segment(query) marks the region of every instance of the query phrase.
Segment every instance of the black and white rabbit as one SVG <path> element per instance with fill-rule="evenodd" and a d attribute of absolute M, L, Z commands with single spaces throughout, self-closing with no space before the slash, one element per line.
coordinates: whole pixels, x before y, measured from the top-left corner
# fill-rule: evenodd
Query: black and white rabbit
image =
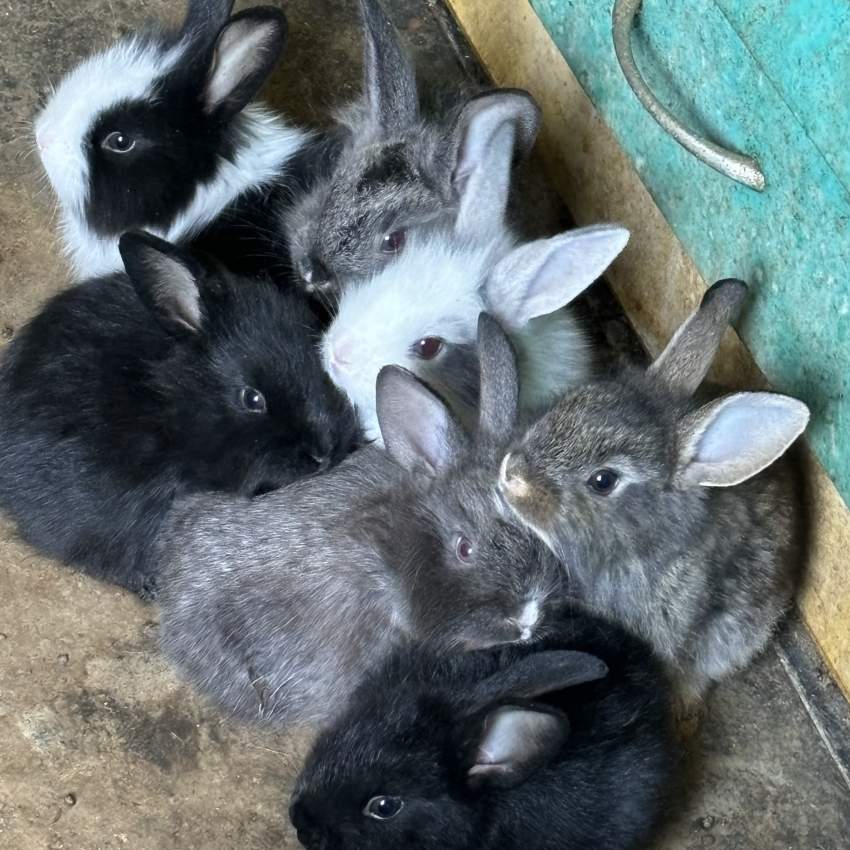
<path fill-rule="evenodd" d="M 632 850 L 645 845 L 663 815 L 678 759 L 670 733 L 668 684 L 648 645 L 607 621 L 565 607 L 538 641 L 475 652 L 440 653 L 417 646 L 403 649 L 365 677 L 342 716 L 319 736 L 296 785 L 289 816 L 307 850 L 588 850 Z"/>
<path fill-rule="evenodd" d="M 235 276 L 221 269 L 207 269 L 187 254 L 147 233 L 123 235 L 119 246 L 128 272 L 87 281 L 53 297 L 3 351 L 0 377 L 0 506 L 16 520 L 22 536 L 41 550 L 97 577 L 108 579 L 150 598 L 158 586 L 152 542 L 175 495 L 217 489 L 249 497 L 335 464 L 354 446 L 358 433 L 354 413 L 323 373 L 312 341 L 319 325 L 300 292 L 285 293 L 269 281 Z"/>
<path fill-rule="evenodd" d="M 374 272 L 405 251 L 410 238 L 452 226 L 458 214 L 461 195 L 468 182 L 490 181 L 483 155 L 488 138 L 504 127 L 511 133 L 510 157 L 527 155 L 535 140 L 540 122 L 540 111 L 527 91 L 496 89 L 465 98 L 459 93 L 433 110 L 421 110 L 414 70 L 378 0 L 359 0 L 364 29 L 364 96 L 340 113 L 341 151 L 333 169 L 317 179 L 312 189 L 294 202 L 280 218 L 304 287 L 322 300 L 334 302 L 351 281 Z"/>
<path fill-rule="evenodd" d="M 477 647 L 530 639 L 544 620 L 550 597 L 559 597 L 563 570 L 535 534 L 496 517 L 463 536 L 443 526 L 429 510 L 444 432 L 449 431 L 459 440 L 462 430 L 441 400 L 410 374 L 398 369 L 383 373 L 379 389 L 388 451 L 369 445 L 320 478 L 304 480 L 250 501 L 223 495 L 194 496 L 177 503 L 162 541 L 161 643 L 166 654 L 193 685 L 227 711 L 243 719 L 270 723 L 329 722 L 342 708 L 364 672 L 374 669 L 393 648 L 415 638 L 443 645 Z M 472 499 L 467 508 L 483 514 L 486 508 Z"/>
<path fill-rule="evenodd" d="M 798 469 L 783 455 L 805 428 L 810 414 L 805 404 L 787 396 L 764 392 L 740 392 L 703 403 L 692 398 L 708 371 L 722 337 L 744 299 L 747 287 L 740 281 L 724 279 L 708 290 L 701 304 L 647 370 L 629 370 L 609 380 L 593 382 L 567 395 L 513 443 L 500 465 L 499 489 L 516 516 L 544 539 L 566 567 L 572 591 L 592 607 L 643 635 L 678 675 L 684 709 L 695 704 L 711 683 L 745 666 L 764 647 L 790 602 L 804 565 L 804 515 Z"/>
<path fill-rule="evenodd" d="M 36 147 L 60 205 L 62 239 L 76 278 L 88 278 L 122 269 L 117 240 L 124 231 L 141 228 L 178 244 L 194 240 L 236 271 L 254 271 L 268 265 L 286 280 L 289 270 L 286 244 L 273 226 L 279 211 L 332 157 L 332 144 L 292 126 L 262 104 L 250 102 L 278 60 L 286 37 L 286 19 L 280 11 L 269 7 L 248 8 L 230 17 L 233 0 L 189 0 L 185 22 L 177 31 L 154 27 L 128 36 L 82 62 L 62 79 L 35 122 Z"/>

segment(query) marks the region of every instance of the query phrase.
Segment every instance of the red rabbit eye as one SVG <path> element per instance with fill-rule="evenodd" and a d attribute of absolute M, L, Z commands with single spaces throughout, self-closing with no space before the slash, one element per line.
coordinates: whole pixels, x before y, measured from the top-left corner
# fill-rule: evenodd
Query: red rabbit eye
<path fill-rule="evenodd" d="M 426 337 L 417 341 L 414 346 L 414 351 L 417 356 L 425 360 L 431 360 L 439 354 L 443 347 L 443 340 L 438 337 Z"/>
<path fill-rule="evenodd" d="M 455 548 L 455 552 L 458 559 L 463 562 L 467 562 L 472 558 L 474 551 L 474 547 L 472 542 L 468 538 L 463 535 L 458 535 L 456 541 Z"/>
<path fill-rule="evenodd" d="M 382 240 L 381 249 L 384 253 L 391 254 L 398 253 L 403 248 L 406 234 L 404 229 L 399 229 L 385 235 Z"/>

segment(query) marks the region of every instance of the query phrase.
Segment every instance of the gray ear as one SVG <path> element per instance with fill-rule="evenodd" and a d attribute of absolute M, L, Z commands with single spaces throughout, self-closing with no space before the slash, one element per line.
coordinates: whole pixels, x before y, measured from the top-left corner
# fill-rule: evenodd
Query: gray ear
<path fill-rule="evenodd" d="M 143 231 L 123 233 L 119 241 L 119 250 L 127 273 L 140 299 L 166 329 L 173 334 L 182 336 L 202 332 L 203 314 L 196 270 L 192 261 L 172 244 Z"/>
<path fill-rule="evenodd" d="M 468 444 L 467 437 L 442 400 L 412 373 L 400 366 L 390 365 L 382 368 L 378 374 L 376 388 L 376 407 L 378 420 L 386 450 L 394 460 L 406 469 L 422 471 L 433 476 L 451 464 Z"/>
<path fill-rule="evenodd" d="M 394 135 L 408 128 L 417 120 L 419 113 L 418 97 L 414 70 L 399 42 L 397 33 L 377 0 L 359 0 L 364 27 L 364 88 L 372 119 L 387 135 Z"/>
<path fill-rule="evenodd" d="M 510 188 L 512 165 L 515 153 L 526 155 L 532 147 L 540 125 L 540 111 L 530 94 L 520 90 L 499 90 L 480 95 L 470 100 L 460 114 L 452 137 L 456 151 L 452 179 L 452 190 L 460 202 L 455 230 L 460 235 L 486 235 L 502 226 Z"/>
<path fill-rule="evenodd" d="M 234 3 L 233 0 L 189 0 L 185 17 L 181 30 L 181 35 L 188 37 L 200 44 L 211 44 L 217 34 L 229 18 Z"/>
<path fill-rule="evenodd" d="M 202 96 L 205 110 L 225 120 L 240 111 L 257 93 L 274 67 L 282 53 L 287 33 L 286 18 L 279 10 L 267 7 L 257 7 L 235 14 L 221 30 L 215 45 L 212 61 L 204 86 Z"/>
<path fill-rule="evenodd" d="M 468 771 L 468 781 L 473 788 L 484 784 L 503 788 L 516 786 L 558 754 L 569 737 L 569 721 L 562 712 L 504 705 L 495 709 L 487 715 L 472 766 Z"/>
<path fill-rule="evenodd" d="M 485 295 L 489 310 L 508 330 L 521 329 L 532 319 L 552 312 L 567 304 L 598 278 L 626 246 L 630 232 L 621 226 L 601 225 L 568 231 L 557 236 L 528 243 L 513 250 L 496 265 L 485 285 Z"/>
<path fill-rule="evenodd" d="M 507 699 L 533 699 L 542 695 L 604 678 L 608 672 L 607 666 L 601 659 L 588 653 L 570 650 L 544 650 L 524 657 L 507 668 L 483 680 L 477 687 L 473 696 L 470 714 L 479 711 L 494 703 Z"/>
<path fill-rule="evenodd" d="M 747 294 L 747 285 L 738 279 L 726 279 L 714 283 L 706 292 L 699 307 L 679 328 L 664 350 L 649 368 L 648 372 L 655 375 L 670 387 L 689 395 L 693 394 L 704 379 L 711 365 L 724 334 L 738 314 Z"/>
<path fill-rule="evenodd" d="M 787 396 L 762 392 L 733 394 L 703 407 L 683 420 L 679 427 L 679 456 L 677 483 L 684 486 L 734 486 L 754 476 L 779 458 L 805 429 L 809 418 L 809 410 L 805 404 Z"/>
<path fill-rule="evenodd" d="M 506 333 L 495 319 L 486 313 L 480 313 L 478 323 L 477 342 L 480 364 L 480 400 L 479 429 L 499 440 L 508 439 L 517 420 L 519 390 L 515 352 Z"/>

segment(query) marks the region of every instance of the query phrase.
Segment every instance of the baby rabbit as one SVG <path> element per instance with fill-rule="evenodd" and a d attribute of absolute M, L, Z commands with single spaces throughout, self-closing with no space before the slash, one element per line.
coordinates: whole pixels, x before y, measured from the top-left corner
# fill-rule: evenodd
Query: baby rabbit
<path fill-rule="evenodd" d="M 475 652 L 438 653 L 419 647 L 405 648 L 367 676 L 336 723 L 319 735 L 296 786 L 289 813 L 301 843 L 309 850 L 425 850 L 627 850 L 644 846 L 661 816 L 676 765 L 670 734 L 667 684 L 647 645 L 606 621 L 566 608 L 538 641 Z"/>
<path fill-rule="evenodd" d="M 280 11 L 267 7 L 250 8 L 230 17 L 233 0 L 189 0 L 185 22 L 177 32 L 154 28 L 128 36 L 83 62 L 63 78 L 35 123 L 36 145 L 60 206 L 62 238 L 77 279 L 121 270 L 117 239 L 126 230 L 144 228 L 173 242 L 186 242 L 212 227 L 205 246 L 237 271 L 252 271 L 270 263 L 265 255 L 280 254 L 280 263 L 286 267 L 286 248 L 279 234 L 269 232 L 280 205 L 329 156 L 322 143 L 288 124 L 260 104 L 249 104 L 277 61 L 286 37 L 286 20 Z"/>
<path fill-rule="evenodd" d="M 475 421 L 478 391 L 475 343 L 478 314 L 485 310 L 500 318 L 511 335 L 519 355 L 523 410 L 530 413 L 551 402 L 566 389 L 579 385 L 589 378 L 590 362 L 587 342 L 575 319 L 561 308 L 596 280 L 627 244 L 629 232 L 617 226 L 589 227 L 520 245 L 504 223 L 510 184 L 514 128 L 505 122 L 474 141 L 480 166 L 464 182 L 453 229 L 412 235 L 403 254 L 377 274 L 345 288 L 334 319 L 322 342 L 322 358 L 328 373 L 354 404 L 368 439 L 380 440 L 375 405 L 375 378 L 383 365 L 394 364 L 407 367 L 444 396 L 465 421 Z"/>
<path fill-rule="evenodd" d="M 324 375 L 312 342 L 318 326 L 302 295 L 283 292 L 268 281 L 237 278 L 224 271 L 206 271 L 192 257 L 150 234 L 133 233 L 122 236 L 119 247 L 128 273 L 87 281 L 54 297 L 15 337 L 4 353 L 0 374 L 0 506 L 16 520 L 22 536 L 36 547 L 99 578 L 109 579 L 150 599 L 158 589 L 152 541 L 176 494 L 220 489 L 250 497 L 334 464 L 352 448 L 358 434 L 353 411 Z"/>
<path fill-rule="evenodd" d="M 403 369 L 391 368 L 382 373 L 378 390 L 388 451 L 369 445 L 320 478 L 307 479 L 250 501 L 223 495 L 196 496 L 179 502 L 159 543 L 164 575 L 161 602 L 161 643 L 166 654 L 191 683 L 223 708 L 243 719 L 279 723 L 329 722 L 338 713 L 364 673 L 374 669 L 393 648 L 414 638 L 449 646 L 479 647 L 531 638 L 544 619 L 550 597 L 559 594 L 563 570 L 535 534 L 488 515 L 484 504 L 473 497 L 458 509 L 466 512 L 466 526 L 445 521 L 455 505 L 440 505 L 434 478 L 449 456 L 447 447 L 463 440 L 462 431 L 441 400 Z M 471 523 L 477 514 L 486 518 L 480 525 Z M 499 414 L 487 408 L 488 421 Z"/>
<path fill-rule="evenodd" d="M 791 600 L 802 563 L 799 491 L 790 463 L 778 459 L 803 431 L 810 415 L 805 404 L 783 395 L 761 392 L 734 393 L 702 405 L 692 399 L 710 365 L 723 334 L 744 299 L 747 287 L 738 280 L 723 280 L 708 290 L 698 310 L 688 319 L 648 370 L 590 384 L 565 396 L 517 440 L 501 464 L 498 488 L 519 519 L 542 538 L 564 563 L 574 592 L 596 610 L 611 616 L 646 638 L 679 675 L 684 707 L 697 701 L 712 682 L 742 668 L 763 648 Z"/>
<path fill-rule="evenodd" d="M 481 154 L 489 137 L 500 128 L 507 128 L 511 140 L 509 157 L 527 154 L 534 142 L 540 122 L 540 111 L 529 94 L 514 89 L 485 92 L 432 116 L 422 115 L 414 72 L 393 28 L 378 0 L 359 0 L 364 26 L 364 97 L 346 109 L 338 119 L 343 137 L 341 154 L 334 167 L 282 215 L 282 225 L 304 287 L 324 302 L 335 303 L 343 290 L 353 279 L 373 273 L 406 249 L 412 238 L 451 225 L 457 217 L 460 197 L 466 185 L 490 179 Z"/>

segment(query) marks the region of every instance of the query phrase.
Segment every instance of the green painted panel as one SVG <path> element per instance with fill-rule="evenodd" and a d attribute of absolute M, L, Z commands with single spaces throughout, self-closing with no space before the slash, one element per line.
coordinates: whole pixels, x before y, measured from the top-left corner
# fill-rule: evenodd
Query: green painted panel
<path fill-rule="evenodd" d="M 644 0 L 632 40 L 637 63 L 655 94 L 686 124 L 719 144 L 757 157 L 768 181 L 764 194 L 745 188 L 705 166 L 668 137 L 641 106 L 623 78 L 613 50 L 611 22 L 612 0 L 529 0 L 587 92 L 625 149 L 658 205 L 708 281 L 734 275 L 751 282 L 753 302 L 737 328 L 773 386 L 808 401 L 814 414 L 808 438 L 846 500 L 850 501 L 850 273 L 850 194 L 836 171 L 847 150 L 831 149 L 832 162 L 820 147 L 831 141 L 827 131 L 819 143 L 781 87 L 772 81 L 715 0 Z M 837 99 L 830 109 L 832 123 L 848 133 L 848 107 Z M 811 0 L 806 6 L 820 8 L 825 18 L 834 5 L 832 0 Z M 798 79 L 799 86 L 816 86 L 824 74 Z M 786 54 L 800 58 L 805 48 L 796 44 Z M 730 9 L 751 0 L 719 0 Z M 783 0 L 755 5 L 789 6 Z"/>
<path fill-rule="evenodd" d="M 714 0 L 756 61 L 800 120 L 812 141 L 830 164 L 845 187 L 850 187 L 850 122 L 846 121 L 847 86 L 850 82 L 850 3 L 830 0 Z"/>

